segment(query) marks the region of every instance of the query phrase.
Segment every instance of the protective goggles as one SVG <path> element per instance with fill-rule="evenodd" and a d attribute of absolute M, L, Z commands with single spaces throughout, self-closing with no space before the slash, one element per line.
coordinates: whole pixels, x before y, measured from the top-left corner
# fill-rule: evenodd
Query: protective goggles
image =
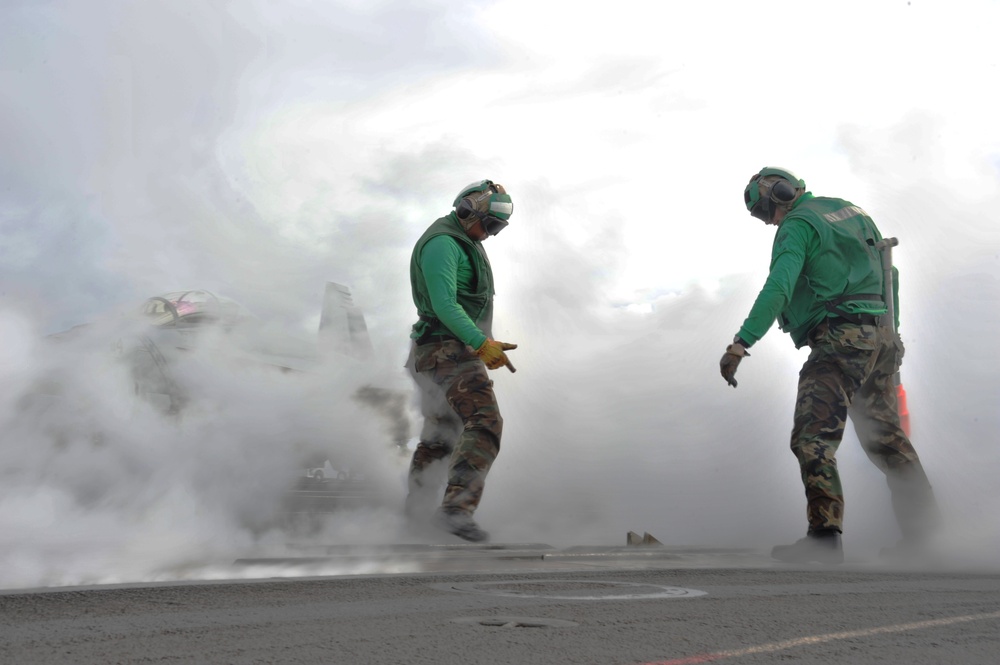
<path fill-rule="evenodd" d="M 500 219 L 491 215 L 487 215 L 480 219 L 482 219 L 484 229 L 489 235 L 494 236 L 509 225 L 508 221 Z"/>
<path fill-rule="evenodd" d="M 470 215 L 475 217 L 481 221 L 483 230 L 490 236 L 494 236 L 509 225 L 509 222 L 493 215 L 482 213 L 470 208 L 460 211 L 463 213 L 462 218 L 466 217 Z"/>
<path fill-rule="evenodd" d="M 752 217 L 767 222 L 771 219 L 774 209 L 770 196 L 762 196 L 760 189 L 760 175 L 758 174 L 753 176 L 744 191 L 744 202 Z"/>

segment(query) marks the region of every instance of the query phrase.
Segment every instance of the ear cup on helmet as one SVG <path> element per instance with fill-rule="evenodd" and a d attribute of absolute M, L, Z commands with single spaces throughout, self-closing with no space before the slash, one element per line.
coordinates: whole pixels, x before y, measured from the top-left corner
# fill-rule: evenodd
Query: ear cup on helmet
<path fill-rule="evenodd" d="M 456 213 L 459 219 L 465 220 L 469 217 L 474 215 L 476 211 L 475 204 L 470 197 L 466 197 L 461 200 L 456 208 Z"/>
<path fill-rule="evenodd" d="M 492 189 L 488 188 L 481 192 L 472 193 L 462 199 L 456 207 L 456 212 L 460 219 L 467 220 L 470 216 L 481 217 L 488 212 L 488 204 L 493 193 Z"/>
<path fill-rule="evenodd" d="M 790 202 L 795 198 L 797 190 L 787 180 L 781 179 L 777 179 L 771 187 L 769 196 L 774 201 L 780 203 L 786 203 Z"/>

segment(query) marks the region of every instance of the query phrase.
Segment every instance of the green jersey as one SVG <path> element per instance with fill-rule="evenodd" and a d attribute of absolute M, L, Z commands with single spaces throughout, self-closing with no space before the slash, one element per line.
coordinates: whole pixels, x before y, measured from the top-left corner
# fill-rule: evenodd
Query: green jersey
<path fill-rule="evenodd" d="M 763 337 L 776 319 L 783 331 L 789 333 L 798 349 L 806 344 L 809 331 L 826 318 L 863 313 L 882 315 L 887 311 L 883 289 L 883 275 L 879 251 L 873 246 L 882 236 L 873 221 L 861 208 L 841 199 L 814 196 L 807 191 L 795 202 L 777 230 L 773 246 L 769 275 L 738 335 L 743 340 L 751 345 Z"/>
<path fill-rule="evenodd" d="M 416 243 L 411 257 L 410 270 L 412 297 L 421 320 L 414 324 L 410 337 L 416 339 L 428 333 L 433 335 L 452 336 L 474 348 L 479 348 L 490 334 L 494 291 L 492 270 L 481 242 L 473 241 L 462 228 L 455 213 L 448 215 L 435 221 Z"/>

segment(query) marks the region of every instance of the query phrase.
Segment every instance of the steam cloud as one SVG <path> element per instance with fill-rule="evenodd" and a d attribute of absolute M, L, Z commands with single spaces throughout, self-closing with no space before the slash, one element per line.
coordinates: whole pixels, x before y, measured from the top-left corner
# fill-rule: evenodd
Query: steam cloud
<path fill-rule="evenodd" d="M 968 117 L 891 107 L 884 118 L 817 121 L 795 136 L 758 137 L 745 128 L 774 122 L 765 110 L 745 109 L 742 123 L 732 122 L 726 75 L 710 66 L 719 83 L 695 90 L 699 69 L 607 51 L 608 65 L 571 71 L 529 66 L 490 28 L 503 18 L 491 2 L 458 19 L 446 4 L 301 7 L 294 13 L 262 3 L 168 6 L 127 3 L 12 2 L 0 10 L 0 115 L 0 283 L 0 587 L 20 587 L 232 575 L 224 564 L 238 557 L 286 553 L 290 542 L 373 544 L 412 539 L 400 516 L 407 460 L 397 449 L 416 429 L 404 362 L 412 319 L 407 270 L 411 244 L 432 220 L 448 211 L 457 188 L 482 176 L 504 182 L 517 204 L 511 227 L 486 245 L 498 280 L 495 337 L 520 344 L 513 357 L 519 373 L 493 372 L 505 424 L 504 441 L 477 517 L 497 541 L 616 545 L 628 530 L 648 531 L 668 545 L 766 546 L 802 535 L 805 507 L 795 460 L 787 449 L 797 369 L 804 358 L 775 327 L 742 365 L 736 392 L 718 376 L 717 362 L 764 281 L 771 235 L 747 219 L 738 197 L 746 177 L 767 162 L 781 162 L 803 175 L 815 193 L 851 198 L 901 241 L 903 368 L 917 447 L 945 510 L 956 557 L 980 565 L 1000 545 L 996 389 L 991 372 L 1000 307 L 999 158 L 996 129 L 967 134 Z M 189 396 L 179 418 L 136 396 L 134 380 L 116 348 L 129 313 L 149 295 L 201 287 L 231 296 L 260 316 L 264 338 L 315 338 L 324 282 L 348 283 L 366 316 L 375 354 L 367 363 L 333 356 L 295 373 L 220 352 L 226 341 L 209 337 L 170 368 Z M 305 534 L 289 530 L 280 512 L 285 490 L 317 455 L 336 467 L 362 470 L 379 502 L 330 517 Z M 859 554 L 875 552 L 892 520 L 885 484 L 849 432 L 838 455 L 847 494 L 847 546 Z M 621 127 L 662 125 L 664 133 L 630 134 Z M 375 37 L 398 23 L 397 40 Z M 49 335 L 91 321 L 68 337 Z M 581 137 L 595 159 L 581 157 Z"/>

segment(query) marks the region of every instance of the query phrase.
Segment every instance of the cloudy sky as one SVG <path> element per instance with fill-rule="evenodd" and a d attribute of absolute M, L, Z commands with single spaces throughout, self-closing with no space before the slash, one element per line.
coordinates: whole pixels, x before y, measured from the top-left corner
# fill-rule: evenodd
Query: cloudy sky
<path fill-rule="evenodd" d="M 334 542 L 406 538 L 392 501 L 401 500 L 404 466 L 389 454 L 379 419 L 357 419 L 349 394 L 365 382 L 408 388 L 402 369 L 413 312 L 407 274 L 411 244 L 465 184 L 485 177 L 506 185 L 516 204 L 510 228 L 487 244 L 498 282 L 496 337 L 517 343 L 517 374 L 495 373 L 506 435 L 478 517 L 496 540 L 619 545 L 630 528 L 678 545 L 764 546 L 799 537 L 805 527 L 802 491 L 787 443 L 800 352 L 775 328 L 742 366 L 736 392 L 718 376 L 717 362 L 764 281 L 773 231 L 747 216 L 740 196 L 748 177 L 765 165 L 783 165 L 804 177 L 813 193 L 850 198 L 899 241 L 905 369 L 917 447 L 968 556 L 1000 541 L 994 333 L 1000 320 L 1000 143 L 996 1 L 698 3 L 622 1 L 589 7 L 546 0 L 427 1 L 170 2 L 5 0 L 0 7 L 0 423 L 0 587 L 203 576 L 210 564 L 282 550 L 287 535 L 264 524 L 302 440 L 327 440 L 332 454 L 364 457 L 386 506 L 332 520 L 316 538 Z M 377 357 L 366 366 L 332 367 L 303 381 L 233 372 L 206 359 L 190 376 L 202 399 L 180 425 L 136 407 L 120 367 L 108 366 L 100 338 L 53 352 L 45 336 L 90 320 L 112 320 L 154 294 L 201 287 L 233 298 L 291 335 L 314 335 L 325 281 L 347 284 L 366 315 Z M 893 524 L 883 482 L 849 433 L 840 454 L 847 496 L 848 555 L 870 555 Z M 62 387 L 56 407 L 36 398 L 54 380 Z"/>

